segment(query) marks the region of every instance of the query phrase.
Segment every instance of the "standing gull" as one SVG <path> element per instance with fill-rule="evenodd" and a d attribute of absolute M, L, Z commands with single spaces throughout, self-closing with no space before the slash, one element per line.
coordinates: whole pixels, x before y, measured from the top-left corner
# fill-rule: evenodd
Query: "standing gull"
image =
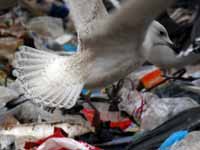
<path fill-rule="evenodd" d="M 71 13 L 78 34 L 79 46 L 78 44 L 79 51 L 75 54 L 69 57 L 59 56 L 55 54 L 42 51 L 25 46 L 21 47 L 19 52 L 16 53 L 16 58 L 14 64 L 16 71 L 17 80 L 23 89 L 26 97 L 35 100 L 36 102 L 55 107 L 61 107 L 70 108 L 74 106 L 83 87 L 90 88 L 98 88 L 106 86 L 126 76 L 137 68 L 142 65 L 145 59 L 143 52 L 144 52 L 142 44 L 148 27 L 152 22 L 154 18 L 170 5 L 173 0 L 130 0 L 124 3 L 122 7 L 109 16 L 101 0 L 66 0 L 70 7 Z"/>

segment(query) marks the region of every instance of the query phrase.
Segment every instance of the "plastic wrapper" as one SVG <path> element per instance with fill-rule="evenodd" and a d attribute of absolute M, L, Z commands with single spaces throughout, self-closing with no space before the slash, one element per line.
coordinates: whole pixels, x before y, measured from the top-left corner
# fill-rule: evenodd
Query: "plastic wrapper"
<path fill-rule="evenodd" d="M 195 132 L 188 133 L 190 134 L 184 139 L 174 144 L 170 149 L 171 150 L 199 150 L 200 148 L 200 133 L 199 131 L 195 131 Z"/>
<path fill-rule="evenodd" d="M 98 102 L 93 102 L 93 105 L 97 108 L 100 113 L 100 119 L 103 121 L 114 121 L 112 122 L 120 121 L 124 119 L 124 117 L 122 117 L 118 111 L 109 111 L 109 107 L 108 103 Z M 89 121 L 90 119 L 92 120 L 94 114 L 94 110 L 92 109 L 91 108 L 91 107 L 87 104 L 85 102 L 84 107 L 85 108 L 87 109 L 83 109 L 82 112 L 84 114 L 90 118 Z"/>
<path fill-rule="evenodd" d="M 143 113 L 142 116 L 141 128 L 144 130 L 151 130 L 155 128 L 169 119 L 175 115 L 181 112 L 190 108 L 199 106 L 193 99 L 185 97 L 182 97 L 178 98 L 172 98 L 152 99 L 149 103 L 149 104 Z"/>
<path fill-rule="evenodd" d="M 28 26 L 30 30 L 30 31 L 35 32 L 39 35 L 42 36 L 47 37 L 47 36 L 49 37 L 56 38 L 64 34 L 63 23 L 61 19 L 47 16 L 44 16 L 40 17 L 36 17 L 31 20 L 28 25 Z"/>
<path fill-rule="evenodd" d="M 140 93 L 137 91 L 131 91 L 125 88 L 124 88 L 120 91 L 121 95 L 120 93 L 122 99 L 121 103 L 118 105 L 120 110 L 123 111 L 127 112 L 129 115 L 133 115 L 134 111 L 141 105 L 141 99 L 144 99 L 146 104 L 146 105 L 150 105 L 150 104 L 151 99 L 155 99 L 159 98 L 155 95 L 151 93 Z"/>
<path fill-rule="evenodd" d="M 47 45 L 52 45 L 52 44 L 56 39 L 64 34 L 63 23 L 61 19 L 47 16 L 41 16 L 43 17 L 38 17 L 34 18 L 29 22 L 27 26 L 28 26 L 30 33 L 30 34 L 34 40 L 35 47 L 39 49 L 47 49 Z"/>

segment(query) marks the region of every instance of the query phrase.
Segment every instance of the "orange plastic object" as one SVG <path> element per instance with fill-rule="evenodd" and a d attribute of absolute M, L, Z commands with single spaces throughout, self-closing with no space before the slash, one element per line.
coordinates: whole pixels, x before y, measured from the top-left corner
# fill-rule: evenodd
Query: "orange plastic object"
<path fill-rule="evenodd" d="M 141 81 L 143 85 L 146 89 L 152 88 L 153 87 L 164 81 L 166 79 L 161 75 L 163 75 L 162 71 L 159 69 L 157 69 L 145 75 L 141 78 Z"/>

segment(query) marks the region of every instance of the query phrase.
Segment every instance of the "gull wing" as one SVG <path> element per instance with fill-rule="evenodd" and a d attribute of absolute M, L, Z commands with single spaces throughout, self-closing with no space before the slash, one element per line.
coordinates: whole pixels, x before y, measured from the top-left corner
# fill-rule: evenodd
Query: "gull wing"
<path fill-rule="evenodd" d="M 84 35 L 89 36 L 96 24 L 97 20 L 100 20 L 105 18 L 108 14 L 102 0 L 66 0 L 64 1 L 68 4 L 70 8 L 70 12 L 75 25 L 77 31 L 80 39 L 83 39 Z"/>

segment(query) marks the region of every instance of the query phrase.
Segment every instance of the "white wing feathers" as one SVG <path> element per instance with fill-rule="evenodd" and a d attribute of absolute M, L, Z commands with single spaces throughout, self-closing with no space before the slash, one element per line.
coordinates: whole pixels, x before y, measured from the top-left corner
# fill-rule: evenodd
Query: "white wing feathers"
<path fill-rule="evenodd" d="M 85 36 L 89 37 L 91 33 L 92 34 L 93 31 L 96 26 L 97 21 L 100 20 L 105 19 L 106 16 L 108 16 L 108 14 L 102 0 L 64 0 L 69 6 L 70 8 L 70 12 L 75 25 L 77 31 L 80 38 L 82 38 Z"/>
<path fill-rule="evenodd" d="M 73 59 L 71 59 L 54 54 L 43 51 L 38 50 L 28 47 L 21 47 L 19 52 L 16 53 L 16 57 L 15 59 L 14 66 L 16 69 L 16 75 L 24 91 L 26 97 L 32 99 L 38 103 L 43 103 L 50 106 L 55 107 L 61 107 L 70 108 L 74 106 L 76 102 L 83 87 L 84 83 L 81 82 L 79 75 L 75 75 L 76 71 L 73 70 Z"/>

